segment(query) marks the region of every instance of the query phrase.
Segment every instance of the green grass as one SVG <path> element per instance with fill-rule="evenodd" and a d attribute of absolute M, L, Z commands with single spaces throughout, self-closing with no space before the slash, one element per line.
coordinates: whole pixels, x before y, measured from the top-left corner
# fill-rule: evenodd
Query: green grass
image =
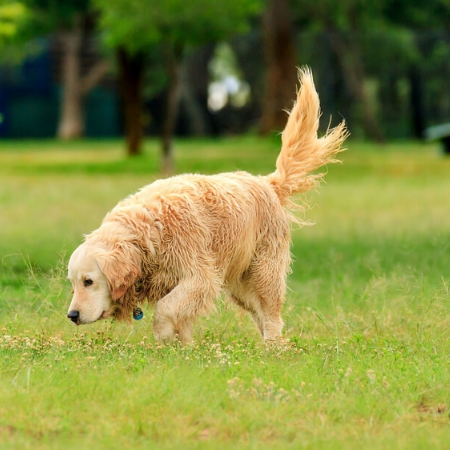
<path fill-rule="evenodd" d="M 64 316 L 70 300 L 70 287 L 64 276 L 67 258 L 85 234 L 98 227 L 103 216 L 118 200 L 156 178 L 159 158 L 157 142 L 147 141 L 144 156 L 126 160 L 119 141 L 92 141 L 64 144 L 52 141 L 0 142 L 0 448 L 7 449 L 273 448 L 358 449 L 448 448 L 450 437 L 450 309 L 449 305 L 450 231 L 450 160 L 441 157 L 436 146 L 409 142 L 380 146 L 350 141 L 343 165 L 330 166 L 324 186 L 309 198 L 313 208 L 305 214 L 316 225 L 293 231 L 293 270 L 283 314 L 289 346 L 265 348 L 249 318 L 230 306 L 219 302 L 217 314 L 198 322 L 195 344 L 187 347 L 155 345 L 151 331 L 151 309 L 135 326 L 105 322 L 77 329 Z M 178 172 L 215 172 L 240 169 L 263 175 L 273 170 L 279 141 L 245 137 L 237 139 L 177 142 L 176 160 Z"/>

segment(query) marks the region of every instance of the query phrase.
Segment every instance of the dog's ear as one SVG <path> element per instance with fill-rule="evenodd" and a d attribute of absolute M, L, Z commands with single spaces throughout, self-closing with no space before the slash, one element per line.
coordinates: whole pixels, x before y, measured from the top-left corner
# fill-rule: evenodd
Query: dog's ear
<path fill-rule="evenodd" d="M 122 297 L 130 286 L 134 283 L 141 273 L 140 267 L 141 265 L 141 257 L 139 249 L 128 241 L 121 243 L 116 243 L 113 250 L 99 253 L 97 257 L 97 261 L 101 270 L 105 276 L 109 285 L 111 298 L 116 301 Z"/>

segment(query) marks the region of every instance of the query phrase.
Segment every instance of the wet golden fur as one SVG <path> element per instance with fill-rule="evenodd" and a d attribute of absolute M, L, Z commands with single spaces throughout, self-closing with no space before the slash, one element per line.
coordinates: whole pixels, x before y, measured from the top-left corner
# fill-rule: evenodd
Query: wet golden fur
<path fill-rule="evenodd" d="M 290 261 L 290 222 L 293 218 L 287 210 L 295 206 L 290 197 L 314 188 L 320 180 L 321 175 L 310 175 L 313 170 L 333 161 L 346 136 L 344 122 L 321 138 L 316 137 L 320 113 L 319 101 L 309 69 L 300 73 L 301 89 L 282 136 L 282 149 L 276 164 L 276 172 L 267 176 L 254 176 L 244 172 L 228 173 L 213 176 L 193 175 L 182 175 L 154 182 L 118 204 L 105 218 L 100 228 L 87 236 L 85 242 L 75 252 L 69 264 L 69 272 L 75 291 L 70 310 L 77 309 L 80 313 L 80 323 L 87 323 L 109 316 L 129 320 L 133 309 L 145 301 L 156 304 L 154 323 L 155 337 L 160 340 L 172 340 L 177 334 L 182 342 L 191 340 L 193 322 L 197 316 L 207 314 L 213 309 L 214 301 L 223 291 L 232 300 L 251 314 L 264 339 L 272 340 L 280 338 L 282 329 L 281 308 L 285 293 Z M 108 308 L 100 306 L 93 307 L 89 289 L 102 281 L 93 279 L 93 286 L 85 287 L 81 284 L 87 275 L 83 274 L 84 255 L 89 255 L 91 265 L 98 265 L 99 270 L 91 270 L 95 278 L 105 276 L 109 292 L 103 292 L 108 299 Z M 88 306 L 95 312 L 87 313 Z"/>

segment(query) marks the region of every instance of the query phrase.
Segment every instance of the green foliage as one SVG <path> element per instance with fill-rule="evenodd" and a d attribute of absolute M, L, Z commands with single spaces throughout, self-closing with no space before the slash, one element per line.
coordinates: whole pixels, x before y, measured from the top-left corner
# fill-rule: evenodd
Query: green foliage
<path fill-rule="evenodd" d="M 77 20 L 80 20 L 82 15 L 91 12 L 91 0 L 25 0 L 32 11 L 33 22 L 32 24 L 33 28 L 31 32 L 36 35 L 53 33 L 56 31 L 73 28 Z"/>
<path fill-rule="evenodd" d="M 26 15 L 26 10 L 25 6 L 21 3 L 17 2 L 2 2 L 0 5 L 0 38 L 3 39 L 13 37 L 18 31 L 20 24 L 23 20 Z"/>
<path fill-rule="evenodd" d="M 298 19 L 320 26 L 333 26 L 342 31 L 359 30 L 377 30 L 378 32 L 391 29 L 392 27 L 399 26 L 412 30 L 447 30 L 450 17 L 450 6 L 447 0 L 432 0 L 425 2 L 421 0 L 379 0 L 375 1 L 359 0 L 324 0 L 319 2 L 312 0 L 291 0 L 292 8 Z"/>
<path fill-rule="evenodd" d="M 450 21 L 450 5 L 448 0 L 429 0 L 425 2 L 418 0 L 391 0 L 386 2 L 385 7 L 385 15 L 392 23 L 399 24 L 413 30 L 433 31 L 438 30 L 448 30 L 448 25 Z"/>
<path fill-rule="evenodd" d="M 101 13 L 100 24 L 105 33 L 107 41 L 112 47 L 123 46 L 132 53 L 142 51 L 149 46 L 163 42 L 185 46 L 217 41 L 248 30 L 248 17 L 259 12 L 262 6 L 262 0 L 220 0 L 212 2 L 207 0 L 194 0 L 187 2 L 180 0 L 169 0 L 161 2 L 148 2 L 140 0 L 94 0 Z"/>
<path fill-rule="evenodd" d="M 23 3 L 16 1 L 1 0 L 0 5 L 0 48 L 5 46 L 9 42 L 19 33 L 26 22 L 28 18 L 28 11 Z"/>
<path fill-rule="evenodd" d="M 0 2 L 0 45 L 2 49 L 0 56 L 1 62 L 11 65 L 19 65 L 27 57 L 38 53 L 43 50 L 36 38 L 63 30 L 70 30 L 75 26 L 76 22 L 82 20 L 83 16 L 91 12 L 89 0 L 24 0 L 20 2 L 4 0 Z"/>
<path fill-rule="evenodd" d="M 37 50 L 37 45 L 31 45 L 28 41 L 29 36 L 28 31 L 32 22 L 32 12 L 27 6 L 25 1 L 4 0 L 0 0 L 0 63 L 8 66 L 19 64 L 27 56 L 33 53 Z M 0 123 L 4 119 L 0 116 Z"/>
<path fill-rule="evenodd" d="M 388 0 L 369 1 L 365 0 L 326 0 L 318 2 L 313 0 L 294 0 L 293 5 L 304 19 L 308 17 L 319 26 L 334 27 L 343 31 L 358 28 L 363 29 L 372 25 L 376 24 L 377 27 L 384 26 L 381 20 L 385 4 Z"/>
<path fill-rule="evenodd" d="M 309 29 L 337 29 L 345 33 L 359 33 L 355 38 L 364 39 L 365 35 L 377 36 L 383 41 L 378 44 L 372 40 L 370 49 L 364 49 L 365 61 L 370 66 L 371 64 L 380 66 L 380 61 L 386 61 L 395 60 L 397 64 L 406 65 L 412 60 L 419 58 L 417 44 L 414 40 L 414 31 L 420 30 L 433 31 L 437 30 L 446 31 L 450 18 L 450 4 L 444 0 L 432 0 L 428 2 L 403 0 L 381 0 L 372 2 L 364 0 L 327 0 L 319 2 L 312 0 L 293 0 L 293 10 L 297 18 L 306 22 Z"/>

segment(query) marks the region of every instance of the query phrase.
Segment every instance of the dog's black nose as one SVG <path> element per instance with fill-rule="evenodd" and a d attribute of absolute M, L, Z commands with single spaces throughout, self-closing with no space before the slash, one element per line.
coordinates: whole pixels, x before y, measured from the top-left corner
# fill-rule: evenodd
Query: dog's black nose
<path fill-rule="evenodd" d="M 78 311 L 72 310 L 74 311 L 70 311 L 67 316 L 72 322 L 77 323 L 78 321 L 79 315 L 80 315 L 79 311 Z"/>

